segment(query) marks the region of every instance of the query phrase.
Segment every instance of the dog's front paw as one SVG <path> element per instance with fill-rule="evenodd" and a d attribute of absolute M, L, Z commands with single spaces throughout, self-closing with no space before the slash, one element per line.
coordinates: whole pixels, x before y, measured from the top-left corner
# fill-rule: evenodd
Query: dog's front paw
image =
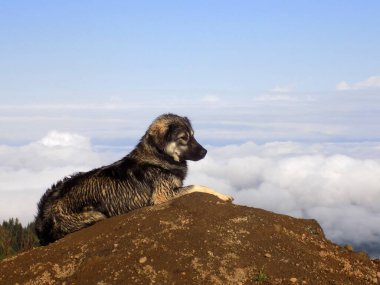
<path fill-rule="evenodd" d="M 217 197 L 221 200 L 225 202 L 231 202 L 234 200 L 232 196 L 223 194 L 216 191 L 211 188 L 205 186 L 199 185 L 192 185 L 194 186 L 189 186 L 191 187 L 188 191 L 188 193 L 199 192 L 203 193 L 207 193 L 213 195 Z"/>
<path fill-rule="evenodd" d="M 233 197 L 229 195 L 221 194 L 219 193 L 217 196 L 218 198 L 225 202 L 231 202 L 235 199 Z"/>

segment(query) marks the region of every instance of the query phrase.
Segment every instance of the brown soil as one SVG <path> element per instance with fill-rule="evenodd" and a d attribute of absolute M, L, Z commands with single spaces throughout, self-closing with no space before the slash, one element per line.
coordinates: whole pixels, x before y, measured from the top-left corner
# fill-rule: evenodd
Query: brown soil
<path fill-rule="evenodd" d="M 100 222 L 90 227 L 72 234 L 48 246 L 36 248 L 0 262 L 0 284 L 128 284 L 358 284 L 380 284 L 380 260 L 370 260 L 366 254 L 354 252 L 350 247 L 341 247 L 325 239 L 323 232 L 317 221 L 298 219 L 258 209 L 221 202 L 213 196 L 205 194 L 195 193 L 172 201 L 163 205 L 145 208 Z"/>

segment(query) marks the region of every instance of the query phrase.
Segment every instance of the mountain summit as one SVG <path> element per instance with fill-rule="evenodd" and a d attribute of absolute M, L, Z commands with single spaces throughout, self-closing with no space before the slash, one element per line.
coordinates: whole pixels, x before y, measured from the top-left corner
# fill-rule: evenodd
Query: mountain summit
<path fill-rule="evenodd" d="M 139 209 L 123 215 L 104 220 L 92 226 L 71 234 L 56 242 L 44 247 L 39 247 L 6 259 L 0 262 L 0 284 L 128 284 L 356 284 L 380 284 L 380 260 L 370 260 L 365 253 L 354 252 L 350 246 L 342 247 L 327 240 L 319 224 L 314 220 L 298 219 L 254 208 L 225 203 L 208 194 L 195 193 L 184 196 L 161 205 Z"/>

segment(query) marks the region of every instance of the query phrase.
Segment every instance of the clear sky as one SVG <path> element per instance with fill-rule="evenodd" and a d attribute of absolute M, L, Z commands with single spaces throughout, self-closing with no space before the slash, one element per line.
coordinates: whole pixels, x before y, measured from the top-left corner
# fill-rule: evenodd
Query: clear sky
<path fill-rule="evenodd" d="M 234 196 L 236 202 L 296 216 L 317 219 L 325 229 L 328 237 L 337 242 L 354 244 L 370 250 L 373 256 L 380 256 L 380 115 L 380 1 L 300 1 L 231 1 L 116 1 L 110 0 L 0 1 L 0 220 L 17 216 L 25 223 L 32 220 L 40 197 L 51 184 L 72 172 L 88 170 L 111 162 L 125 155 L 143 134 L 151 121 L 161 113 L 172 112 L 189 116 L 193 123 L 197 139 L 209 149 L 208 156 L 200 162 L 190 165 L 188 183 L 203 184 Z"/>
<path fill-rule="evenodd" d="M 163 96 L 174 91 L 180 96 L 220 92 L 235 96 L 257 96 L 261 92 L 277 89 L 305 92 L 327 92 L 335 89 L 336 84 L 342 81 L 350 83 L 362 81 L 372 76 L 379 76 L 380 57 L 379 53 L 380 39 L 380 1 L 151 1 L 92 1 L 0 1 L 0 94 L 2 103 L 61 102 L 69 100 L 82 101 L 87 100 L 103 102 L 115 97 L 127 98 L 136 94 Z"/>
<path fill-rule="evenodd" d="M 323 141 L 380 141 L 380 133 L 376 131 L 380 121 L 380 30 L 380 1 L 143 1 L 92 1 L 0 1 L 0 123 L 0 141 L 17 144 L 40 138 L 53 129 L 83 133 L 100 142 L 110 144 L 118 140 L 127 143 L 132 137 L 135 141 L 153 117 L 168 111 L 189 115 L 199 126 L 208 127 L 206 142 L 221 144 L 221 136 L 226 142 L 254 140 L 260 142 L 279 140 Z M 128 128 L 122 136 L 116 121 Z"/>

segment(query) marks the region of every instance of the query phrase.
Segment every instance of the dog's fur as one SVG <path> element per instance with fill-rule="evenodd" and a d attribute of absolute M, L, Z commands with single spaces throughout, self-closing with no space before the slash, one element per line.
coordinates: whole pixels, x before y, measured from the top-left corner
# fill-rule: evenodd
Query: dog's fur
<path fill-rule="evenodd" d="M 196 161 L 203 158 L 207 152 L 194 138 L 194 133 L 189 120 L 185 117 L 181 117 L 173 114 L 164 114 L 157 118 L 150 126 L 147 131 L 133 151 L 122 159 L 110 165 L 87 172 L 78 173 L 64 179 L 51 187 L 42 197 L 38 205 L 38 213 L 36 219 L 36 232 L 41 244 L 45 245 L 58 239 L 70 233 L 81 229 L 109 217 L 122 214 L 141 207 L 163 203 L 173 198 L 194 192 L 203 192 L 213 194 L 225 201 L 231 201 L 232 197 L 218 193 L 211 189 L 203 186 L 190 186 L 182 187 L 187 171 L 186 159 Z"/>

